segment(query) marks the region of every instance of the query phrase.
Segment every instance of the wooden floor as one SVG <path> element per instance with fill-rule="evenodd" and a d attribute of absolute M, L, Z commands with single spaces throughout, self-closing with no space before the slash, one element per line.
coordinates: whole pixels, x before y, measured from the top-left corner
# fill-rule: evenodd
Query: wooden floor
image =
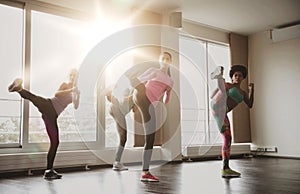
<path fill-rule="evenodd" d="M 220 175 L 221 160 L 205 161 L 174 163 L 168 164 L 152 169 L 152 172 L 160 178 L 160 182 L 156 183 L 144 183 L 139 181 L 140 175 L 140 166 L 130 166 L 130 171 L 116 172 L 108 168 L 93 168 L 88 171 L 80 170 L 82 171 L 64 172 L 64 177 L 60 180 L 47 181 L 43 179 L 41 172 L 31 176 L 17 176 L 1 177 L 0 182 L 0 194 L 17 194 L 21 193 L 36 194 L 117 194 L 137 194 L 152 193 L 175 194 L 220 194 L 224 193 L 229 194 L 272 194 L 291 193 L 300 194 L 300 160 L 292 159 L 266 158 L 244 158 L 242 159 L 234 159 L 230 161 L 232 168 L 242 173 L 241 178 L 223 179 Z"/>

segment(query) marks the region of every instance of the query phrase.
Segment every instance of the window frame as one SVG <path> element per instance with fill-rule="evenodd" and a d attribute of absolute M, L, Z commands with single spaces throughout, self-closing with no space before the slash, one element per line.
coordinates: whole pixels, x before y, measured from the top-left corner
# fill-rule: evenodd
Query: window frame
<path fill-rule="evenodd" d="M 25 55 L 25 63 L 24 84 L 24 88 L 30 90 L 30 80 L 31 58 L 31 27 L 32 19 L 31 15 L 32 11 L 35 11 L 63 17 L 78 20 L 85 21 L 89 21 L 89 17 L 79 11 L 74 10 L 46 3 L 36 2 L 32 2 L 28 3 L 25 3 L 26 22 L 25 26 L 26 30 L 25 37 L 26 44 Z M 29 143 L 29 111 L 30 107 L 29 106 L 30 102 L 24 100 L 23 113 L 23 144 L 22 146 L 25 152 L 34 149 L 32 148 L 37 148 L 37 144 L 40 151 L 47 151 L 50 144 L 46 142 L 42 142 L 34 143 L 36 142 Z M 101 135 L 99 127 L 98 122 L 96 124 L 96 140 L 89 142 L 60 142 L 58 150 L 61 151 L 87 150 L 92 149 L 98 149 L 103 147 L 103 142 L 99 140 L 101 140 Z"/>
<path fill-rule="evenodd" d="M 88 15 L 79 11 L 54 5 L 48 4 L 49 3 L 31 1 L 29 2 L 21 2 L 17 0 L 10 1 L 4 0 L 0 0 L 0 4 L 23 9 L 24 18 L 23 21 L 23 54 L 22 58 L 23 62 L 22 67 L 23 74 L 24 88 L 30 90 L 30 79 L 31 57 L 31 15 L 32 11 L 36 11 L 78 20 L 86 21 L 90 21 L 91 15 Z M 29 143 L 29 108 L 29 101 L 21 99 L 21 108 L 20 115 L 21 113 L 20 138 L 20 143 L 15 143 L 11 144 L 7 143 L 0 145 L 1 153 L 6 153 L 12 151 L 13 153 L 26 152 L 31 152 L 38 147 L 38 152 L 43 152 L 48 150 L 49 143 Z M 102 140 L 102 136 L 100 132 L 98 122 L 95 131 L 96 129 L 96 140 L 89 142 L 61 142 L 59 148 L 60 151 L 85 150 L 92 149 L 96 149 L 103 148 L 104 144 Z M 10 151 L 1 148 L 9 148 Z"/>
<path fill-rule="evenodd" d="M 8 143 L 0 144 L 0 149 L 7 148 L 21 148 L 22 146 L 23 137 L 22 134 L 22 112 L 23 102 L 24 101 L 20 100 L 20 119 L 19 136 L 19 143 Z M 0 4 L 3 5 L 14 8 L 18 8 L 23 10 L 23 22 L 24 20 L 24 12 L 25 3 L 12 1 L 2 0 L 0 0 Z M 24 25 L 25 27 L 24 21 L 22 25 L 23 30 L 21 31 L 22 35 L 22 41 L 21 43 L 23 47 L 22 49 L 22 53 L 24 53 L 24 42 L 25 38 L 24 33 Z M 22 55 L 21 58 L 21 64 L 20 64 L 22 69 L 21 70 L 22 74 L 24 71 L 24 55 Z"/>
<path fill-rule="evenodd" d="M 205 102 L 206 106 L 205 111 L 205 139 L 204 144 L 200 143 L 196 145 L 196 144 L 189 145 L 192 146 L 212 145 L 214 145 L 211 139 L 211 122 L 210 118 L 211 116 L 210 109 L 210 105 L 209 101 L 210 101 L 209 93 L 210 87 L 209 89 L 209 84 L 206 84 L 205 93 Z M 205 63 L 205 68 L 204 66 L 205 74 L 206 78 L 205 79 L 208 83 L 209 79 L 209 74 L 208 70 L 209 64 L 209 52 L 208 50 L 209 44 L 214 45 L 227 47 L 229 50 L 229 44 L 213 41 L 185 34 L 183 34 L 183 33 L 179 35 L 179 40 L 182 36 L 182 38 L 186 38 L 190 40 L 194 40 L 199 41 L 205 44 L 205 58 L 206 56 Z M 184 151 L 186 145 L 182 144 L 182 150 Z M 216 143 L 216 145 L 219 145 L 221 143 Z M 229 62 L 231 60 L 229 55 Z"/>

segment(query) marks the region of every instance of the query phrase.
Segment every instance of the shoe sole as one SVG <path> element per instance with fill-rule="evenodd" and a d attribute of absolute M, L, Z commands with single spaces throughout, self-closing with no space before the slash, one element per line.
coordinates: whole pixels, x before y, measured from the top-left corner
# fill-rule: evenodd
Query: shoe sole
<path fill-rule="evenodd" d="M 42 177 L 47 180 L 61 179 L 63 177 Z"/>
<path fill-rule="evenodd" d="M 220 75 L 222 71 L 222 67 L 220 66 L 218 67 L 217 67 L 215 71 L 211 73 L 211 79 L 215 79 L 217 75 Z"/>
<path fill-rule="evenodd" d="M 16 80 L 9 86 L 8 91 L 11 92 L 15 91 L 15 88 L 20 86 L 23 82 L 23 80 L 19 79 L 17 80 Z"/>
<path fill-rule="evenodd" d="M 223 178 L 227 178 L 240 177 L 242 175 L 222 175 Z"/>
<path fill-rule="evenodd" d="M 147 179 L 140 179 L 140 181 L 145 182 L 159 182 L 159 180 Z"/>
<path fill-rule="evenodd" d="M 125 171 L 129 169 L 127 168 L 128 169 L 124 169 L 112 168 L 114 171 Z"/>

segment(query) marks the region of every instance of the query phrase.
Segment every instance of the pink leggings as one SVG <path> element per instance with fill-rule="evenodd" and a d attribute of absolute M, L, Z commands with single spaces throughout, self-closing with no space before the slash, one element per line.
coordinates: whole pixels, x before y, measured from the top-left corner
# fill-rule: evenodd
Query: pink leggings
<path fill-rule="evenodd" d="M 230 123 L 228 118 L 226 114 L 224 121 L 223 127 L 225 128 L 225 131 L 221 133 L 223 137 L 224 142 L 223 143 L 222 150 L 223 168 L 229 168 L 229 163 L 231 147 L 232 137 L 230 127 Z"/>
<path fill-rule="evenodd" d="M 223 164 L 223 168 L 229 168 L 229 163 L 231 146 L 232 138 L 230 126 L 230 122 L 226 113 L 223 115 L 222 112 L 223 111 L 217 111 L 219 110 L 215 109 L 215 106 L 212 106 L 212 112 L 216 120 L 221 134 L 222 134 L 223 138 L 222 154 Z M 221 117 L 223 116 L 225 116 L 224 119 Z"/>

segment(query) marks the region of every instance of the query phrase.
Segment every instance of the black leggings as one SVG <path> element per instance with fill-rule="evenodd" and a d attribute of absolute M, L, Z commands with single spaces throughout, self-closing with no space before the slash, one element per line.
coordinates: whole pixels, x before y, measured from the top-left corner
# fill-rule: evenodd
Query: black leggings
<path fill-rule="evenodd" d="M 50 140 L 50 147 L 48 151 L 47 158 L 47 169 L 52 169 L 57 150 L 59 143 L 59 135 L 57 122 L 57 118 L 58 116 L 54 108 L 50 99 L 42 98 L 44 97 L 37 96 L 28 91 L 24 89 L 23 89 L 18 93 L 22 96 L 21 97 L 30 101 L 37 107 L 39 111 L 42 115 L 42 118 L 46 127 L 47 133 Z"/>
<path fill-rule="evenodd" d="M 145 150 L 152 149 L 154 144 L 156 128 L 156 122 L 155 109 L 150 101 L 146 95 L 146 90 L 145 85 L 141 83 L 135 87 L 135 89 L 133 97 L 134 103 L 138 106 L 139 110 L 141 113 L 143 123 L 145 132 Z"/>

